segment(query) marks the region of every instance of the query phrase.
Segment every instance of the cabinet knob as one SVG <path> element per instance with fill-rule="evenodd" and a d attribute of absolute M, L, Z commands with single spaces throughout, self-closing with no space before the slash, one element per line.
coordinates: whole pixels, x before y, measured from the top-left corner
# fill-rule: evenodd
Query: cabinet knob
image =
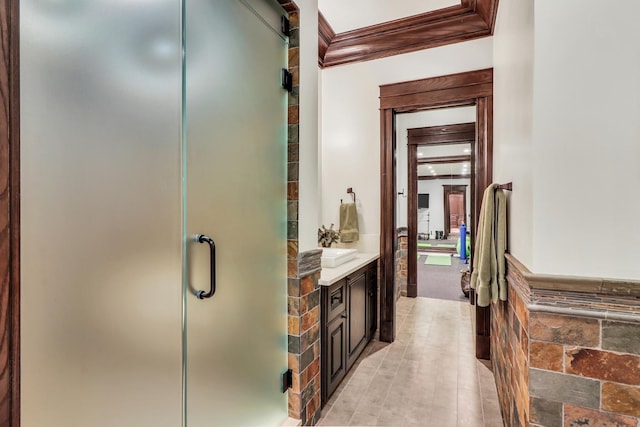
<path fill-rule="evenodd" d="M 347 318 L 347 314 L 346 313 L 342 313 L 341 316 L 343 318 Z"/>

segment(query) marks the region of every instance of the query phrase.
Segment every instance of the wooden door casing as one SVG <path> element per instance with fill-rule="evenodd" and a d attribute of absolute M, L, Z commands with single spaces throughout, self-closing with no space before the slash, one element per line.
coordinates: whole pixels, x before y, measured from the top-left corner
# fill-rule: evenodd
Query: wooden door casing
<path fill-rule="evenodd" d="M 484 69 L 409 81 L 380 85 L 380 187 L 381 202 L 380 207 L 381 228 L 380 241 L 380 341 L 393 342 L 396 334 L 395 309 L 396 293 L 395 276 L 396 204 L 397 193 L 395 156 L 396 144 L 395 119 L 396 114 L 458 106 L 476 105 L 475 141 L 472 151 L 474 155 L 471 166 L 473 177 L 471 184 L 472 203 L 470 224 L 472 231 L 478 220 L 483 192 L 493 179 L 493 68 Z M 474 307 L 476 347 L 476 357 L 483 359 L 490 359 L 490 310 L 486 307 Z M 416 236 L 409 235 L 408 245 L 416 244 Z M 471 293 L 470 298 L 472 305 L 475 298 L 475 293 Z M 412 283 L 407 283 L 407 291 L 409 295 Z M 417 207 L 409 205 L 409 213 Z"/>

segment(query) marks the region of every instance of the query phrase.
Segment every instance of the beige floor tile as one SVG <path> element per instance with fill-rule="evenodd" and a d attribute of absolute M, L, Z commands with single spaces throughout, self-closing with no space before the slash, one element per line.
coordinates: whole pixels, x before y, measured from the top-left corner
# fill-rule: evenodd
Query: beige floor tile
<path fill-rule="evenodd" d="M 328 413 L 323 415 L 319 421 L 317 425 L 324 426 L 348 426 L 352 417 L 354 412 L 346 410 L 338 409 L 334 407 Z"/>
<path fill-rule="evenodd" d="M 484 422 L 482 413 L 462 412 L 459 408 L 457 419 L 457 427 L 484 427 L 485 423 Z"/>
<path fill-rule="evenodd" d="M 408 426 L 417 425 L 427 425 L 426 422 L 432 419 L 433 415 L 433 408 L 429 405 L 413 405 L 406 408 L 404 415 L 404 419 L 406 420 Z"/>
<path fill-rule="evenodd" d="M 449 426 L 457 426 L 457 420 L 458 414 L 456 408 L 452 408 L 449 406 L 436 406 L 434 405 L 431 409 L 431 414 L 429 419 L 432 426 L 440 426 L 444 427 Z"/>
<path fill-rule="evenodd" d="M 403 413 L 399 411 L 395 410 L 391 410 L 384 407 L 378 417 L 375 425 L 379 426 L 396 427 L 401 427 L 407 425 L 407 421 Z"/>
<path fill-rule="evenodd" d="M 377 414 L 374 414 L 363 411 L 355 413 L 349 424 L 351 426 L 373 426 L 377 425 L 377 421 L 378 417 Z"/>
<path fill-rule="evenodd" d="M 502 426 L 494 379 L 489 363 L 476 361 L 470 307 L 464 303 L 423 298 L 399 298 L 396 309 L 398 325 L 395 342 L 390 344 L 373 340 L 367 347 L 359 360 L 324 409 L 319 425 L 328 426 L 360 425 L 367 426 L 430 427 L 498 427 Z"/>

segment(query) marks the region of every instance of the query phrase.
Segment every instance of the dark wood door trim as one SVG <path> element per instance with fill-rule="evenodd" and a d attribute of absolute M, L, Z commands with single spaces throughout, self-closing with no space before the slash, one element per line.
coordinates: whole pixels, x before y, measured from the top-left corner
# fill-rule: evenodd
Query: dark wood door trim
<path fill-rule="evenodd" d="M 2 55 L 0 67 L 0 93 L 2 97 L 2 109 L 0 113 L 0 328 L 1 332 L 0 345 L 0 426 L 18 427 L 20 423 L 20 401 L 19 362 L 20 338 L 19 334 L 20 282 L 20 248 L 19 244 L 20 222 L 20 190 L 19 115 L 19 1 L 0 0 L 0 40 L 2 44 Z"/>
<path fill-rule="evenodd" d="M 395 243 L 397 239 L 395 206 L 396 201 L 395 192 L 396 169 L 395 164 L 396 139 L 395 132 L 395 119 L 393 110 L 388 109 L 380 111 L 381 137 L 382 142 L 380 155 L 381 165 L 381 210 L 380 258 L 379 262 L 380 282 L 380 330 L 379 334 L 382 341 L 393 342 L 395 338 L 395 326 L 396 300 L 394 271 L 395 265 Z"/>
<path fill-rule="evenodd" d="M 417 157 L 418 145 L 412 145 L 409 141 L 408 150 L 408 173 L 407 222 L 407 255 L 408 259 L 407 268 L 407 296 L 413 298 L 417 297 L 417 239 L 418 221 L 417 219 L 418 205 L 417 195 L 418 191 Z"/>
<path fill-rule="evenodd" d="M 427 180 L 448 179 L 470 179 L 472 175 L 466 174 L 467 175 L 457 174 L 449 174 L 445 175 L 440 175 L 432 176 L 434 175 L 422 176 L 418 176 L 417 180 Z"/>
<path fill-rule="evenodd" d="M 411 144 L 421 145 L 428 144 L 450 144 L 471 143 L 475 142 L 476 129 L 475 122 L 469 123 L 448 126 L 437 126 L 425 128 L 408 129 L 408 138 Z"/>
<path fill-rule="evenodd" d="M 440 164 L 457 163 L 468 162 L 472 159 L 470 155 L 453 155 L 451 156 L 431 157 L 418 159 L 416 164 Z M 408 145 L 414 145 L 413 143 Z"/>
<path fill-rule="evenodd" d="M 451 231 L 450 224 L 450 206 L 448 198 L 450 194 L 463 194 L 463 207 L 464 211 L 465 223 L 467 214 L 466 209 L 466 195 L 467 185 L 443 185 L 444 209 L 444 215 L 445 221 L 444 225 L 445 229 L 445 233 L 448 237 Z"/>
<path fill-rule="evenodd" d="M 395 180 L 396 169 L 394 159 L 396 146 L 395 133 L 395 115 L 400 112 L 423 110 L 447 106 L 476 105 L 476 121 L 475 125 L 477 138 L 473 155 L 471 169 L 475 178 L 471 181 L 471 191 L 475 196 L 472 205 L 472 231 L 479 216 L 480 204 L 483 191 L 492 181 L 493 109 L 493 69 L 480 70 L 425 79 L 380 86 L 381 148 L 381 222 L 380 277 L 381 294 L 380 303 L 380 340 L 391 343 L 395 338 L 395 288 L 394 271 L 396 227 L 395 214 L 396 195 Z M 475 313 L 476 337 L 476 357 L 489 359 L 490 315 L 489 309 L 476 307 Z"/>
<path fill-rule="evenodd" d="M 475 143 L 475 136 L 476 126 L 475 122 L 465 123 L 416 128 L 408 129 L 409 144 L 432 144 L 436 143 L 441 144 L 453 144 L 465 142 Z M 430 137 L 426 142 L 421 139 L 426 136 Z M 468 104 L 470 105 L 474 105 L 474 103 Z"/>
<path fill-rule="evenodd" d="M 461 0 L 459 5 L 449 7 L 387 22 L 336 34 L 323 16 L 319 13 L 319 32 L 318 36 L 319 54 L 319 64 L 324 67 L 381 58 L 489 36 L 493 34 L 498 4 L 498 0 Z"/>

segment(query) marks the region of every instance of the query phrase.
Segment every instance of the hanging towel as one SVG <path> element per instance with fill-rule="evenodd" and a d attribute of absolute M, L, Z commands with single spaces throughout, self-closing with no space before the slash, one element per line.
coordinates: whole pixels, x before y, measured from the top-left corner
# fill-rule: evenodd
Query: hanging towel
<path fill-rule="evenodd" d="M 345 243 L 356 242 L 359 238 L 359 233 L 357 211 L 355 203 L 342 203 L 340 206 L 340 241 Z"/>
<path fill-rule="evenodd" d="M 502 190 L 496 190 L 497 184 L 491 184 L 485 191 L 483 195 L 473 260 L 473 271 L 470 282 L 471 288 L 476 289 L 478 306 L 484 307 L 489 305 L 491 301 L 507 300 L 507 286 L 505 278 L 505 265 L 504 256 L 506 249 L 507 238 L 506 233 L 506 196 Z"/>

